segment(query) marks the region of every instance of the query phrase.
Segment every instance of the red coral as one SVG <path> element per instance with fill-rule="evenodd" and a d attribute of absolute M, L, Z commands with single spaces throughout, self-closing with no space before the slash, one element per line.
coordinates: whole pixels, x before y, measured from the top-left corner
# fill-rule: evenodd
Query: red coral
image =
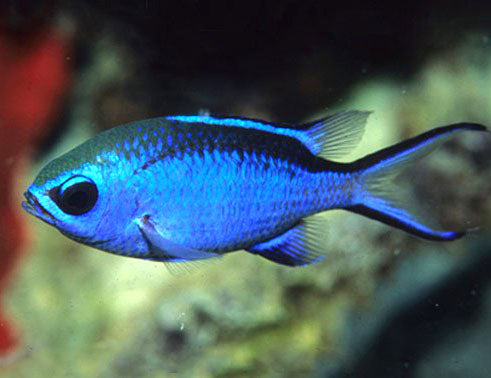
<path fill-rule="evenodd" d="M 13 193 L 15 179 L 20 173 L 20 164 L 46 133 L 59 113 L 62 102 L 69 87 L 71 75 L 71 65 L 69 59 L 70 45 L 68 37 L 50 28 L 38 30 L 34 33 L 16 34 L 8 33 L 0 28 L 0 164 L 2 175 L 2 182 L 0 186 L 0 257 L 0 355 L 5 355 L 15 350 L 18 343 L 18 336 L 5 315 L 2 305 L 2 299 L 14 269 L 24 248 L 25 236 L 25 227 L 20 214 L 20 207 L 17 196 Z"/>

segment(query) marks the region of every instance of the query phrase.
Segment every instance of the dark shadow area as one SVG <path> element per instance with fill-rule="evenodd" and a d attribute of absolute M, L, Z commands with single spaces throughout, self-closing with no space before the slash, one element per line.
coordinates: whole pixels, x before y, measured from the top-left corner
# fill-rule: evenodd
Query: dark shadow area
<path fill-rule="evenodd" d="M 239 98 L 260 97 L 266 108 L 282 121 L 295 121 L 320 108 L 339 103 L 348 89 L 361 79 L 373 78 L 377 75 L 389 75 L 397 79 L 407 78 L 417 71 L 428 54 L 449 48 L 473 31 L 489 27 L 491 6 L 488 2 L 454 3 L 435 1 L 407 4 L 391 3 L 374 6 L 371 2 L 335 3 L 311 0 L 274 2 L 249 1 L 226 4 L 220 2 L 198 1 L 165 2 L 159 1 L 112 1 L 62 2 L 67 10 L 74 15 L 83 31 L 84 44 L 92 44 L 95 35 L 110 32 L 117 36 L 123 46 L 129 47 L 137 60 L 138 82 L 134 84 L 132 95 L 148 103 L 155 114 L 167 108 L 170 113 L 194 112 L 200 108 L 207 107 L 218 113 L 229 113 Z"/>
<path fill-rule="evenodd" d="M 476 258 L 470 258 L 466 265 L 449 276 L 447 280 L 441 281 L 428 292 L 416 301 L 400 308 L 394 316 L 389 319 L 379 333 L 375 334 L 372 342 L 367 344 L 365 353 L 348 366 L 341 367 L 342 372 L 325 375 L 329 377 L 343 378 L 352 377 L 417 377 L 415 370 L 417 364 L 431 355 L 434 350 L 446 345 L 453 334 L 472 330 L 485 305 L 485 295 L 489 290 L 491 278 L 491 248 L 489 244 L 485 246 L 475 246 L 477 250 L 469 252 Z M 456 362 L 449 360 L 449 364 Z M 483 364 L 489 363 L 483 360 Z"/>

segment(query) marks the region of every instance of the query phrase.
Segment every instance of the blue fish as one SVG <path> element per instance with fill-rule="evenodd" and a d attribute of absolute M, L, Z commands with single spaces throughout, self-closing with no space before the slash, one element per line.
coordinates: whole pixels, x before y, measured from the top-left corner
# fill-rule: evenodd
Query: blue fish
<path fill-rule="evenodd" d="M 252 119 L 203 116 L 173 116 L 133 122 L 101 133 L 46 165 L 26 192 L 22 206 L 26 211 L 53 226 L 69 238 L 92 247 L 116 254 L 164 262 L 181 262 L 218 257 L 226 253 L 242 249 L 283 265 L 300 266 L 318 262 L 325 254 L 326 248 L 322 236 L 326 225 L 311 215 L 331 209 L 345 209 L 379 221 L 425 239 L 440 241 L 454 240 L 464 235 L 466 231 L 443 231 L 430 226 L 399 199 L 389 180 L 406 165 L 463 131 L 486 131 L 484 126 L 472 123 L 460 123 L 434 129 L 349 163 L 340 163 L 333 160 L 353 149 L 361 139 L 369 112 L 346 111 L 303 125 L 276 124 Z"/>

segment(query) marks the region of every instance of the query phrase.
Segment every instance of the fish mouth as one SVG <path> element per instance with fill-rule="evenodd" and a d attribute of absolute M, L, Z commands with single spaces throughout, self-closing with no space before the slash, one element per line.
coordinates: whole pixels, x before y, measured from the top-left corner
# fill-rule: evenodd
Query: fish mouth
<path fill-rule="evenodd" d="M 23 194 L 27 201 L 22 201 L 22 207 L 25 211 L 34 216 L 51 225 L 54 225 L 56 219 L 41 205 L 37 199 L 31 192 L 28 191 Z"/>
<path fill-rule="evenodd" d="M 96 248 L 102 249 L 104 244 L 109 243 L 117 238 L 112 238 L 101 240 L 93 241 L 91 237 L 85 237 L 77 235 L 66 230 L 60 229 L 56 224 L 56 218 L 42 206 L 35 196 L 29 191 L 27 191 L 23 194 L 27 201 L 22 201 L 22 207 L 25 211 L 34 216 L 40 219 L 46 223 L 55 227 L 58 228 L 61 233 L 71 239 L 83 244 Z"/>

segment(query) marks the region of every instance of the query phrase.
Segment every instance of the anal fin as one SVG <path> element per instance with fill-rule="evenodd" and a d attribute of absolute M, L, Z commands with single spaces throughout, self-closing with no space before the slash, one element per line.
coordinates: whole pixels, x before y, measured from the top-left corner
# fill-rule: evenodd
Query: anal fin
<path fill-rule="evenodd" d="M 318 220 L 318 217 L 311 217 L 303 219 L 296 225 L 286 232 L 277 237 L 249 248 L 248 252 L 254 253 L 279 264 L 290 266 L 303 266 L 316 263 L 324 258 L 324 250 L 321 235 L 322 222 Z"/>

